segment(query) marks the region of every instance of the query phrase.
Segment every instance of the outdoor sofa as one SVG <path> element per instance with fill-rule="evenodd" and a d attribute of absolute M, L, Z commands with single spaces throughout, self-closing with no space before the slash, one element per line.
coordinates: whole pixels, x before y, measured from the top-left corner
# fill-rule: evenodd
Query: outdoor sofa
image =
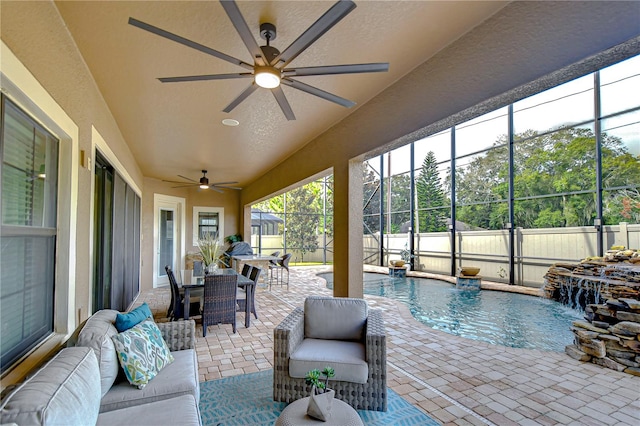
<path fill-rule="evenodd" d="M 90 317 L 79 332 L 77 340 L 57 354 L 33 375 L 11 392 L 0 404 L 0 424 L 35 425 L 110 425 L 159 424 L 200 425 L 198 367 L 195 349 L 195 324 L 194 320 L 156 323 L 174 360 L 166 365 L 141 389 L 130 384 L 124 376 L 112 338 L 118 333 L 115 324 L 118 312 L 113 310 L 102 310 Z"/>

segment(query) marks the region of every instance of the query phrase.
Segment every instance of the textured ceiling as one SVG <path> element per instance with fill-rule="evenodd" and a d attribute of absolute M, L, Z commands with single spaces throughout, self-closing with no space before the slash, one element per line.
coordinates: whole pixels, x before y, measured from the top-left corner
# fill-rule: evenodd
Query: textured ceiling
<path fill-rule="evenodd" d="M 229 114 L 221 111 L 250 84 L 250 79 L 171 83 L 161 83 L 156 78 L 189 75 L 244 72 L 243 68 L 129 25 L 130 16 L 250 63 L 252 59 L 220 4 L 215 1 L 61 1 L 56 4 L 144 175 L 159 179 L 176 179 L 178 174 L 198 179 L 201 169 L 208 169 L 211 181 L 239 181 L 241 186 L 248 184 L 341 120 L 420 64 L 503 7 L 505 2 L 358 1 L 355 9 L 292 62 L 290 66 L 310 66 L 376 62 L 390 62 L 390 72 L 384 73 L 300 77 L 299 80 L 358 103 L 355 107 L 348 109 L 286 86 L 283 90 L 296 116 L 297 121 L 287 121 L 271 93 L 260 88 Z M 271 45 L 283 50 L 334 4 L 327 1 L 238 1 L 239 8 L 260 45 L 259 24 L 267 21 L 277 25 L 278 35 Z M 238 127 L 226 127 L 221 122 L 225 117 L 240 121 Z"/>

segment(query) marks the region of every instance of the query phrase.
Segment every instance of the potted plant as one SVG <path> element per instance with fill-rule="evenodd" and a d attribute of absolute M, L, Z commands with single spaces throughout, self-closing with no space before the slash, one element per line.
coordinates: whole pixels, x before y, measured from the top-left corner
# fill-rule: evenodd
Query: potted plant
<path fill-rule="evenodd" d="M 321 371 L 317 369 L 310 370 L 305 376 L 305 380 L 307 384 L 312 386 L 307 413 L 309 416 L 323 421 L 327 421 L 330 415 L 332 402 L 335 395 L 335 391 L 328 388 L 328 384 L 329 378 L 334 377 L 335 373 L 334 369 L 328 366 Z M 324 375 L 324 382 L 322 378 Z"/>
<path fill-rule="evenodd" d="M 214 234 L 208 234 L 196 241 L 201 254 L 205 268 L 205 271 L 209 271 L 211 269 L 216 269 L 218 265 L 221 248 L 220 244 L 218 240 Z"/>

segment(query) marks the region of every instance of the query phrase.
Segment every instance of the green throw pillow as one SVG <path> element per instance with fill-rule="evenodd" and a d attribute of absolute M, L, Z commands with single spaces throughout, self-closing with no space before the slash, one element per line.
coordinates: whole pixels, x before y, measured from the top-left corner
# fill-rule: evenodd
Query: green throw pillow
<path fill-rule="evenodd" d="M 143 389 L 149 381 L 153 379 L 165 366 L 171 363 L 174 359 L 156 324 L 150 318 L 127 330 L 112 337 L 119 361 L 129 382 L 139 389 Z"/>

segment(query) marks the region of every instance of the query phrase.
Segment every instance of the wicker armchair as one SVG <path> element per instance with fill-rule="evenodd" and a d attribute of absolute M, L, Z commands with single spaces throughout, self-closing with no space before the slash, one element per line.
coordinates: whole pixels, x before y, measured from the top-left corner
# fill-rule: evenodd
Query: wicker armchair
<path fill-rule="evenodd" d="M 210 274 L 205 276 L 204 294 L 202 308 L 203 337 L 206 337 L 207 329 L 208 325 L 221 324 L 232 324 L 233 333 L 236 333 L 237 275 Z"/>
<path fill-rule="evenodd" d="M 297 308 L 282 321 L 274 330 L 274 368 L 273 391 L 274 401 L 291 402 L 310 395 L 311 387 L 305 384 L 304 373 L 313 368 L 323 369 L 327 364 L 336 370 L 336 376 L 328 382 L 330 387 L 335 390 L 335 397 L 349 404 L 356 409 L 387 411 L 386 358 L 386 336 L 381 310 L 368 309 L 364 299 L 335 298 L 312 296 L 305 300 L 305 309 Z M 332 339 L 331 335 L 341 328 L 348 329 L 346 333 L 361 335 L 360 339 Z M 360 363 L 353 364 L 353 345 L 364 346 L 363 351 L 359 356 L 365 357 Z M 352 326 L 354 317 L 360 312 L 364 312 L 361 329 Z M 343 343 L 350 344 L 352 348 L 347 348 L 343 363 L 341 357 L 341 350 L 338 345 Z M 327 345 L 332 348 L 324 351 L 321 345 Z M 353 374 L 361 376 L 354 381 Z M 364 310 L 360 309 L 364 303 Z M 349 380 L 342 379 L 349 376 Z M 363 374 L 366 382 L 362 378 Z"/>
<path fill-rule="evenodd" d="M 182 321 L 168 322 L 156 323 L 170 351 L 177 351 L 196 348 L 195 321 L 193 320 L 186 320 Z"/>

